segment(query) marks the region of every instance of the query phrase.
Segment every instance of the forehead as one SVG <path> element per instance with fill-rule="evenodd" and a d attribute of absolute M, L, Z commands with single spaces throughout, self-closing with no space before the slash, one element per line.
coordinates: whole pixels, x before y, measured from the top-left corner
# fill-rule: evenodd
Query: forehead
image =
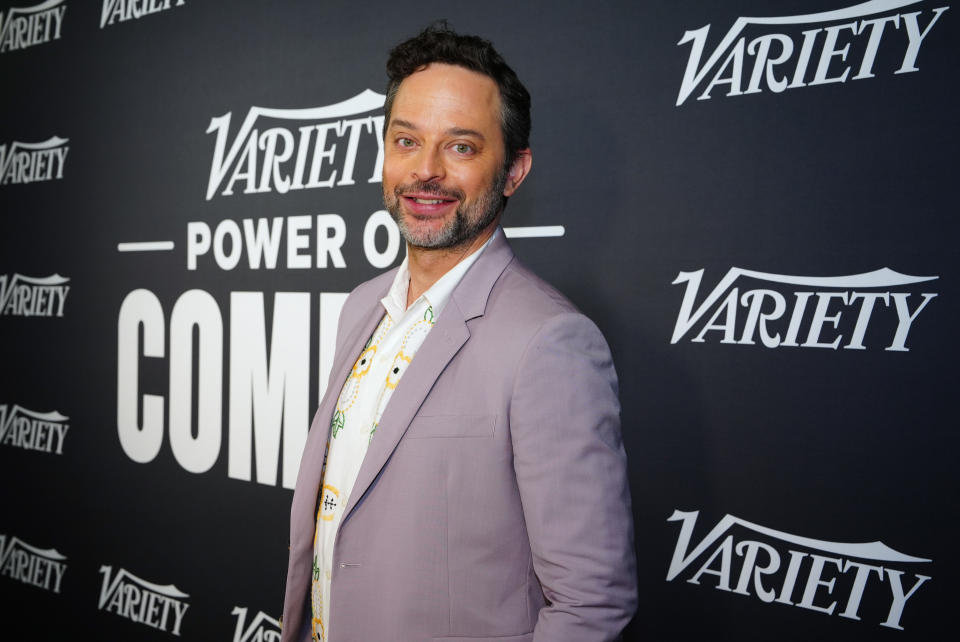
<path fill-rule="evenodd" d="M 491 77 L 454 65 L 433 63 L 404 79 L 400 85 L 391 110 L 391 124 L 396 120 L 401 120 L 414 124 L 419 128 L 444 130 L 451 129 L 474 129 L 482 132 L 486 136 L 499 135 L 500 121 L 500 100 L 498 87 Z"/>

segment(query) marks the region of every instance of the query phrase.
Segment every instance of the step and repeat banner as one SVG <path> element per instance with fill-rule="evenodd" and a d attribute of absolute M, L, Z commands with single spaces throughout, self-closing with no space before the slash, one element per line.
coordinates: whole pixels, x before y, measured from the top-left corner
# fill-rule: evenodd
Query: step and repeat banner
<path fill-rule="evenodd" d="M 0 8 L 0 595 L 5 631 L 27 630 L 20 639 L 266 641 L 278 639 L 292 490 L 309 422 L 327 383 L 339 310 L 351 288 L 403 260 L 404 246 L 381 201 L 384 65 L 388 49 L 437 18 L 493 40 L 533 96 L 533 172 L 505 211 L 504 226 L 518 255 L 595 320 L 610 342 L 618 369 L 635 516 L 640 605 L 624 639 L 929 640 L 951 631 L 958 566 L 956 360 L 960 226 L 956 204 L 960 9 L 947 0 L 878 0 L 546 2 L 100 0 L 18 0 Z"/>

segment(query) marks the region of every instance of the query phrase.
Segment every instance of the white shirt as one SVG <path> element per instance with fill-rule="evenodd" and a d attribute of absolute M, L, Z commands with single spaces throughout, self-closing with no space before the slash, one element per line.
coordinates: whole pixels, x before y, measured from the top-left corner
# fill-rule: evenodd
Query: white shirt
<path fill-rule="evenodd" d="M 408 259 L 404 259 L 386 296 L 381 300 L 385 313 L 342 387 L 331 423 L 314 543 L 313 570 L 311 591 L 313 640 L 326 641 L 330 620 L 331 573 L 333 566 L 333 550 L 340 522 L 368 447 L 374 437 L 380 419 L 401 378 L 466 272 L 500 231 L 499 226 L 489 240 L 480 248 L 454 266 L 407 308 L 406 303 L 410 278 Z"/>

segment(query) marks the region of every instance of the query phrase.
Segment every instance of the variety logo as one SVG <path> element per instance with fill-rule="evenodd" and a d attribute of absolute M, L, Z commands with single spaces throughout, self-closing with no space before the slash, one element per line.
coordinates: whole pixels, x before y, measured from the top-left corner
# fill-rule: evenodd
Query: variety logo
<path fill-rule="evenodd" d="M 280 624 L 278 620 L 271 617 L 260 611 L 246 627 L 247 608 L 235 607 L 231 613 L 237 617 L 237 622 L 233 642 L 276 642 L 280 640 Z"/>
<path fill-rule="evenodd" d="M 47 413 L 38 413 L 15 405 L 8 411 L 7 404 L 0 404 L 0 443 L 14 447 L 62 455 L 63 444 L 69 425 L 65 423 L 69 418 L 55 411 Z"/>
<path fill-rule="evenodd" d="M 321 107 L 300 109 L 277 109 L 251 107 L 232 141 L 228 146 L 231 113 L 212 118 L 207 133 L 216 133 L 216 141 L 206 197 L 209 201 L 218 191 L 223 195 L 232 195 L 235 188 L 242 187 L 243 194 L 266 193 L 275 190 L 281 194 L 294 190 L 354 185 L 358 150 L 376 145 L 376 154 L 362 154 L 371 157 L 372 162 L 364 172 L 368 183 L 380 182 L 383 157 L 383 116 L 368 113 L 383 107 L 385 97 L 368 89 L 352 98 L 336 104 Z M 292 130 L 281 123 L 291 121 L 307 123 Z M 268 121 L 281 121 L 280 125 L 268 126 Z"/>
<path fill-rule="evenodd" d="M 14 7 L 6 16 L 0 11 L 0 53 L 29 47 L 60 39 L 60 28 L 63 24 L 63 14 L 67 13 L 67 8 L 63 0 L 48 0 L 32 7 Z"/>
<path fill-rule="evenodd" d="M 116 22 L 124 22 L 132 19 L 136 19 L 166 10 L 171 9 L 171 0 L 103 0 L 100 28 L 103 28 Z M 184 5 L 185 0 L 177 0 L 174 6 L 178 7 Z"/>
<path fill-rule="evenodd" d="M 704 270 L 679 273 L 673 284 L 686 283 L 686 288 L 671 341 L 675 345 L 712 311 L 708 319 L 691 341 L 704 342 L 708 333 L 715 332 L 721 343 L 755 345 L 758 339 L 767 348 L 786 347 L 864 349 L 868 330 L 875 325 L 889 343 L 884 350 L 907 351 L 906 342 L 914 322 L 936 293 L 911 293 L 892 289 L 937 279 L 937 276 L 910 276 L 885 268 L 864 274 L 832 277 L 791 276 L 752 271 L 733 267 L 694 310 Z M 795 286 L 789 297 L 769 287 L 745 290 L 741 295 L 741 278 L 763 281 L 780 286 Z M 873 316 L 883 317 L 876 324 Z"/>
<path fill-rule="evenodd" d="M 706 100 L 717 87 L 726 86 L 728 96 L 760 93 L 765 89 L 778 93 L 788 89 L 873 78 L 878 51 L 893 52 L 901 62 L 894 75 L 918 71 L 917 58 L 923 42 L 948 7 L 899 13 L 889 13 L 909 6 L 922 4 L 924 0 L 870 0 L 846 8 L 810 14 L 778 17 L 738 17 L 713 51 L 704 59 L 710 25 L 685 32 L 678 45 L 691 44 L 690 54 L 676 104 L 681 106 L 695 91 L 704 88 L 696 100 Z M 759 35 L 744 35 L 748 28 Z"/>
<path fill-rule="evenodd" d="M 7 577 L 17 581 L 56 593 L 60 593 L 62 579 L 67 568 L 66 557 L 53 549 L 40 549 L 30 545 L 15 537 L 10 538 L 7 542 L 7 536 L 0 534 L 0 576 Z"/>
<path fill-rule="evenodd" d="M 43 278 L 34 278 L 15 273 L 11 277 L 7 275 L 0 275 L 0 315 L 9 316 L 22 316 L 63 317 L 65 300 L 70 289 L 69 279 L 56 274 Z"/>
<path fill-rule="evenodd" d="M 681 521 L 681 529 L 665 581 L 673 581 L 698 560 L 704 560 L 687 582 L 699 585 L 704 575 L 716 577 L 716 589 L 759 598 L 762 602 L 783 604 L 833 615 L 842 601 L 840 617 L 857 620 L 864 599 L 886 610 L 886 618 L 880 626 L 903 630 L 900 624 L 906 604 L 930 577 L 918 574 L 907 580 L 910 586 L 904 591 L 904 571 L 895 568 L 906 564 L 928 563 L 932 560 L 899 553 L 879 541 L 864 543 L 844 543 L 819 540 L 778 531 L 727 515 L 690 551 L 690 543 L 699 512 L 674 511 L 668 521 Z M 737 539 L 731 531 L 736 526 L 753 532 L 746 538 Z M 738 575 L 733 571 L 736 558 L 742 558 Z"/>
<path fill-rule="evenodd" d="M 139 578 L 122 568 L 113 576 L 111 566 L 101 566 L 100 571 L 103 576 L 98 608 L 142 624 L 179 636 L 183 618 L 189 604 L 182 600 L 190 597 L 172 585 L 161 586 Z"/>
<path fill-rule="evenodd" d="M 63 179 L 64 162 L 70 148 L 66 145 L 68 139 L 54 136 L 44 142 L 36 143 L 13 142 L 8 149 L 6 144 L 0 145 L 0 185 L 21 184 Z"/>

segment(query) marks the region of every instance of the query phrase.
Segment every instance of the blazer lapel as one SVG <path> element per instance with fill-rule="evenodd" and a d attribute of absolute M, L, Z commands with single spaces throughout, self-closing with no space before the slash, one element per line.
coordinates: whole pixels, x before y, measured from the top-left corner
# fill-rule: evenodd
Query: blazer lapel
<path fill-rule="evenodd" d="M 291 523 L 291 532 L 302 532 L 312 540 L 315 527 L 316 504 L 322 479 L 324 455 L 330 428 L 330 423 L 341 389 L 357 358 L 382 317 L 382 309 L 380 302 L 386 291 L 375 293 L 373 298 L 350 328 L 344 327 L 345 338 L 338 342 L 338 349 L 331 370 L 327 388 L 314 419 L 303 454 L 296 489 L 304 494 L 301 498 L 296 491 L 292 503 L 303 510 L 292 510 L 292 520 L 302 519 L 302 523 Z"/>
<path fill-rule="evenodd" d="M 438 378 L 450 361 L 471 336 L 466 321 L 483 314 L 486 303 L 493 286 L 514 255 L 501 230 L 465 275 L 452 294 L 450 300 L 416 354 L 389 401 L 365 456 L 346 507 L 343 520 L 349 519 L 351 513 L 387 462 Z"/>
<path fill-rule="evenodd" d="M 380 300 L 386 294 L 386 290 L 375 294 L 374 298 L 365 308 L 351 328 L 344 328 L 346 336 L 340 346 L 331 369 L 330 376 L 324 398 L 319 409 L 319 416 L 325 420 L 327 425 L 322 428 L 325 434 L 329 432 L 329 423 L 332 417 L 336 402 L 346 379 L 360 354 L 382 318 L 384 313 Z"/>
<path fill-rule="evenodd" d="M 366 453 L 349 498 L 343 520 L 348 519 L 351 512 L 390 457 L 440 373 L 470 336 L 465 322 L 455 309 L 452 299 L 419 349 L 389 401 Z"/>

